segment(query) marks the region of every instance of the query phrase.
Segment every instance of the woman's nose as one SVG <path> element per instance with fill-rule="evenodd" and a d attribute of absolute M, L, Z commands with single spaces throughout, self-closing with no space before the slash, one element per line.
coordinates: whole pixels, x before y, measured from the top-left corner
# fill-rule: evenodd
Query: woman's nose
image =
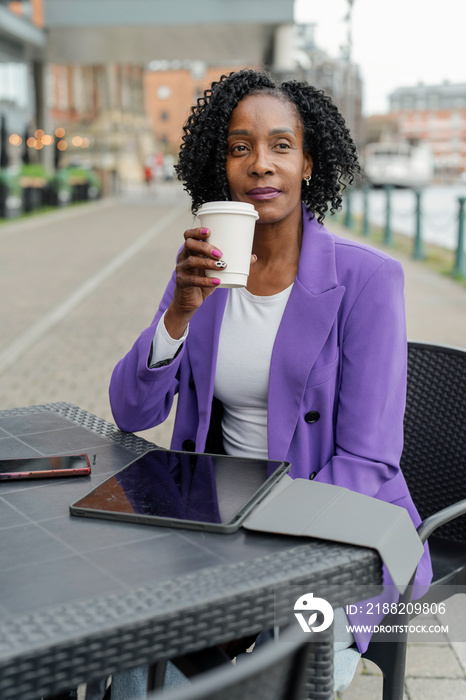
<path fill-rule="evenodd" d="M 250 174 L 255 174 L 259 176 L 263 176 L 274 172 L 274 166 L 272 156 L 269 149 L 265 148 L 256 148 L 252 153 L 251 161 L 249 167 Z"/>

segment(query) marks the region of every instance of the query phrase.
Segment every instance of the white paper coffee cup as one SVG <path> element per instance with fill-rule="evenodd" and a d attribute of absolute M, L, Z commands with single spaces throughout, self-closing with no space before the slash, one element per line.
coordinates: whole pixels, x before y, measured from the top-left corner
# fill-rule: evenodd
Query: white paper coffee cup
<path fill-rule="evenodd" d="M 222 259 L 228 264 L 224 270 L 206 270 L 206 276 L 220 278 L 222 287 L 245 287 L 248 279 L 255 225 L 259 215 L 252 204 L 233 201 L 207 202 L 199 208 L 197 215 L 200 220 L 202 227 L 208 228 L 211 232 L 208 242 L 223 253 Z"/>

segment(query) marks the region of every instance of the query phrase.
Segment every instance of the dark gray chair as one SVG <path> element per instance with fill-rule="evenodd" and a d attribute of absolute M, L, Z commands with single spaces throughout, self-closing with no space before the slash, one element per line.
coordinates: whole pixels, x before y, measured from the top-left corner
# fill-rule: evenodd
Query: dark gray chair
<path fill-rule="evenodd" d="M 405 435 L 401 466 L 412 496 L 423 521 L 417 530 L 422 542 L 428 541 L 432 560 L 434 574 L 432 583 L 426 595 L 415 602 L 439 602 L 458 591 L 454 588 L 466 583 L 466 350 L 422 343 L 410 342 L 408 346 L 408 371 L 407 404 L 404 423 Z M 395 641 L 385 641 L 382 633 L 375 633 L 364 657 L 374 662 L 383 672 L 383 700 L 402 700 L 407 652 L 407 633 L 399 634 Z M 405 625 L 416 615 L 388 615 L 381 625 Z M 412 592 L 409 587 L 402 601 L 410 602 Z"/>
<path fill-rule="evenodd" d="M 309 636 L 292 626 L 283 632 L 277 642 L 271 641 L 266 643 L 259 649 L 236 664 L 229 662 L 195 677 L 191 682 L 173 689 L 157 691 L 148 695 L 148 700 L 202 700 L 301 700 L 305 697 L 306 671 L 309 656 L 312 652 L 313 643 L 309 643 Z"/>

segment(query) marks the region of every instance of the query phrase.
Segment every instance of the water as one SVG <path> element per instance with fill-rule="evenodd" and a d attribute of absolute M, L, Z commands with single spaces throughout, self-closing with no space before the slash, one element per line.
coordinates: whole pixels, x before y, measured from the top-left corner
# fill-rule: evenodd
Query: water
<path fill-rule="evenodd" d="M 421 201 L 421 235 L 423 241 L 432 243 L 451 250 L 457 250 L 459 197 L 466 197 L 466 183 L 451 185 L 426 187 L 422 192 Z M 393 189 L 391 193 L 391 227 L 393 231 L 414 237 L 416 230 L 416 199 L 413 190 Z M 380 188 L 369 191 L 369 223 L 384 228 L 386 219 L 386 192 Z M 359 190 L 352 193 L 352 210 L 354 214 L 362 215 L 363 209 L 363 193 Z"/>

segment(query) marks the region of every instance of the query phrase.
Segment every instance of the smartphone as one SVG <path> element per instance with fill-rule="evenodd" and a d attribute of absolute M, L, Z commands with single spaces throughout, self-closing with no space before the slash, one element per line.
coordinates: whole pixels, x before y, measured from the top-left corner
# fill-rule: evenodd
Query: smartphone
<path fill-rule="evenodd" d="M 18 459 L 0 459 L 0 480 L 8 480 L 61 477 L 89 475 L 91 471 L 90 463 L 86 454 L 80 454 L 78 455 L 68 455 Z"/>

